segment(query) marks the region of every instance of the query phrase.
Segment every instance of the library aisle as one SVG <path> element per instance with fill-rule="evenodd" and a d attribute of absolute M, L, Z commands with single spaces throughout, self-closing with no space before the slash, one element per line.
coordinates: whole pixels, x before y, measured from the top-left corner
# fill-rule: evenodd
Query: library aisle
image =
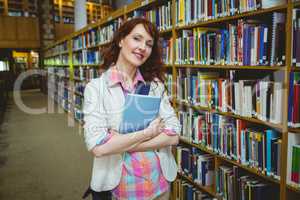
<path fill-rule="evenodd" d="M 80 135 L 77 123 L 74 127 L 68 127 L 66 113 L 43 114 L 37 115 L 27 114 L 20 110 L 11 98 L 10 99 L 4 117 L 3 123 L 0 128 L 0 200 L 32 200 L 36 199 L 51 200 L 69 200 L 80 199 L 89 182 L 91 167 L 92 157 L 86 150 L 82 134 Z M 39 108 L 47 106 L 47 96 L 42 94 L 37 90 L 27 90 L 22 92 L 22 97 L 24 104 L 32 108 Z"/>

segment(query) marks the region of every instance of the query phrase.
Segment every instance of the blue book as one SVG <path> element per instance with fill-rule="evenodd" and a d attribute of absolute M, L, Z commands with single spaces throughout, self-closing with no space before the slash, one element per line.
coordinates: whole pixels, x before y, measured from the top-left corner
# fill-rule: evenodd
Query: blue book
<path fill-rule="evenodd" d="M 270 175 L 272 171 L 271 161 L 272 159 L 271 155 L 272 151 L 271 142 L 273 139 L 278 138 L 278 133 L 272 130 L 266 130 L 266 169 L 267 175 Z"/>
<path fill-rule="evenodd" d="M 126 96 L 125 103 L 125 107 L 123 113 L 121 124 L 119 130 L 120 133 L 125 134 L 142 130 L 148 127 L 151 121 L 153 121 L 158 115 L 160 106 L 161 98 L 152 96 L 135 94 L 129 94 Z"/>
<path fill-rule="evenodd" d="M 289 89 L 288 105 L 288 121 L 289 125 L 291 125 L 293 121 L 292 118 L 293 112 L 293 108 L 294 92 L 294 73 L 290 73 Z"/>

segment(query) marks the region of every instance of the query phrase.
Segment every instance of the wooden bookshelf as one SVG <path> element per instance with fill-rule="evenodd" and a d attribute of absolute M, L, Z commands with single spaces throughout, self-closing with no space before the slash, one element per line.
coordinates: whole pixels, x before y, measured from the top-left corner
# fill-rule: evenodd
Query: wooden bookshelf
<path fill-rule="evenodd" d="M 279 6 L 271 8 L 265 9 L 261 9 L 254 11 L 247 12 L 233 16 L 224 17 L 200 22 L 194 24 L 188 25 L 178 25 L 176 26 L 176 30 L 189 29 L 197 27 L 209 25 L 219 23 L 241 19 L 246 17 L 255 16 L 261 15 L 274 12 L 277 11 L 286 11 L 287 7 L 287 5 L 282 5 L 284 6 Z"/>
<path fill-rule="evenodd" d="M 37 17 L 37 0 L 1 0 L 0 3 L 0 15 L 6 16 L 23 17 Z"/>
<path fill-rule="evenodd" d="M 4 0 L 1 0 L 0 3 L 0 16 L 3 15 L 4 15 L 5 11 L 5 4 Z"/>
<path fill-rule="evenodd" d="M 200 190 L 205 192 L 218 199 L 221 200 L 221 197 L 217 196 L 214 191 L 213 188 L 214 187 L 211 187 L 203 186 L 193 181 L 192 178 L 191 178 L 188 176 L 184 175 L 184 174 L 179 172 L 178 174 L 180 178 L 185 180 L 187 181 L 194 186 Z"/>
<path fill-rule="evenodd" d="M 300 6 L 300 1 L 296 1 L 294 2 L 293 3 L 293 7 L 295 7 L 296 8 Z"/>
<path fill-rule="evenodd" d="M 216 109 L 211 108 L 207 107 L 198 106 L 192 105 L 188 103 L 176 100 L 176 104 L 192 108 L 195 110 L 202 111 L 206 111 L 211 113 L 215 113 L 221 115 L 237 119 L 240 119 L 245 121 L 262 125 L 272 128 L 277 129 L 275 130 L 282 131 L 283 129 L 283 125 L 281 124 L 275 124 L 270 122 L 264 121 L 258 119 L 247 117 L 245 117 L 231 113 L 232 112 L 225 112 L 219 111 Z"/>
<path fill-rule="evenodd" d="M 282 66 L 249 66 L 231 65 L 209 65 L 191 64 L 175 64 L 173 65 L 177 68 L 191 68 L 202 69 L 200 68 L 207 69 L 216 69 L 241 70 L 258 70 L 271 71 L 284 70 L 286 69 Z"/>
<path fill-rule="evenodd" d="M 298 186 L 287 184 L 287 189 L 288 189 L 297 193 L 300 193 L 300 186 Z"/>
<path fill-rule="evenodd" d="M 37 0 L 0 0 L 0 15 L 4 16 L 23 17 L 37 17 Z"/>
<path fill-rule="evenodd" d="M 57 39 L 61 39 L 64 40 L 69 36 L 63 37 L 66 35 L 68 35 L 74 32 L 75 15 L 75 4 L 74 0 L 54 0 L 54 17 L 56 24 L 55 26 Z M 112 10 L 110 6 L 88 1 L 86 2 L 87 18 L 87 23 L 98 23 L 98 21 L 102 19 L 109 14 Z"/>
<path fill-rule="evenodd" d="M 288 128 L 289 132 L 291 132 L 295 133 L 300 134 L 300 128 Z"/>
<path fill-rule="evenodd" d="M 291 71 L 298 72 L 300 72 L 300 67 L 291 67 Z"/>
<path fill-rule="evenodd" d="M 116 20 L 120 19 L 125 20 L 133 16 L 133 12 L 137 10 L 148 11 L 163 5 L 167 2 L 171 2 L 171 12 L 172 25 L 169 29 L 160 31 L 161 38 L 176 40 L 183 30 L 199 27 L 215 27 L 230 23 L 235 23 L 240 19 L 250 19 L 259 18 L 264 21 L 266 16 L 270 17 L 273 12 L 280 12 L 285 14 L 286 18 L 285 27 L 286 31 L 285 40 L 285 64 L 282 66 L 266 66 L 212 65 L 186 64 L 175 64 L 175 53 L 177 49 L 173 48 L 171 64 L 163 65 L 167 72 L 171 72 L 173 80 L 176 80 L 179 69 L 185 70 L 189 68 L 193 70 L 215 71 L 227 73 L 227 71 L 234 70 L 243 73 L 268 73 L 266 74 L 281 73 L 285 77 L 282 79 L 283 87 L 283 109 L 282 113 L 283 118 L 281 123 L 275 124 L 268 121 L 264 121 L 254 118 L 240 116 L 230 112 L 222 112 L 216 109 L 207 107 L 195 106 L 188 103 L 172 99 L 172 103 L 177 111 L 182 108 L 191 108 L 196 111 L 205 111 L 227 117 L 244 121 L 254 127 L 258 126 L 266 129 L 270 128 L 280 132 L 282 143 L 280 163 L 281 164 L 280 179 L 269 176 L 255 168 L 241 164 L 233 159 L 223 156 L 201 145 L 192 143 L 187 140 L 181 138 L 180 143 L 187 146 L 196 148 L 213 156 L 216 164 L 217 162 L 226 163 L 231 166 L 236 166 L 259 180 L 263 180 L 280 189 L 280 200 L 288 200 L 289 194 L 299 194 L 299 188 L 287 184 L 287 164 L 288 132 L 300 134 L 300 129 L 288 127 L 288 122 L 287 113 L 288 109 L 289 83 L 289 76 L 290 72 L 299 72 L 300 68 L 292 67 L 291 55 L 292 41 L 291 37 L 292 29 L 292 9 L 295 7 L 300 7 L 300 2 L 293 2 L 290 0 L 285 5 L 269 8 L 240 13 L 233 16 L 220 17 L 204 21 L 201 21 L 185 25 L 180 25 L 176 24 L 175 13 L 176 8 L 175 4 L 176 0 L 163 1 L 151 0 L 138 0 L 111 13 L 103 18 L 88 26 L 61 39 L 44 50 L 49 52 L 45 59 L 50 59 L 59 56 L 68 55 L 69 65 L 65 64 L 57 65 L 46 65 L 50 67 L 70 67 L 70 82 L 76 84 L 86 84 L 88 80 L 82 80 L 77 77 L 73 77 L 73 70 L 78 67 L 90 70 L 94 70 L 100 64 L 74 64 L 72 59 L 74 54 L 80 53 L 83 49 L 90 51 L 97 51 L 105 45 L 109 44 L 109 41 L 79 49 L 73 50 L 72 45 L 68 47 L 68 51 L 56 52 L 51 52 L 51 50 L 60 44 L 67 41 L 71 44 L 75 37 L 81 36 L 92 30 L 98 30 L 111 24 Z M 204 187 L 196 183 L 189 177 L 179 172 L 178 178 L 186 180 L 196 188 L 218 199 L 222 199 L 216 193 L 215 187 Z M 93 16 L 98 15 L 98 11 L 93 11 L 89 16 Z M 82 97 L 82 95 L 74 90 L 73 94 Z M 82 107 L 74 104 L 75 109 Z M 65 4 L 65 10 L 71 9 Z M 0 1 L 0 14 L 1 12 L 1 0 Z M 176 92 L 176 86 L 172 87 Z M 215 164 L 215 170 L 219 166 Z M 92 10 L 89 5 L 89 11 Z"/>
<path fill-rule="evenodd" d="M 180 141 L 185 144 L 195 147 L 203 151 L 204 152 L 214 155 L 216 158 L 224 161 L 231 164 L 239 167 L 247 171 L 252 174 L 254 174 L 268 181 L 276 184 L 280 184 L 280 181 L 277 179 L 270 176 L 268 176 L 256 169 L 255 168 L 246 166 L 241 164 L 236 161 L 223 156 L 205 147 L 200 144 L 195 144 L 186 140 L 187 139 L 181 138 L 180 137 Z"/>

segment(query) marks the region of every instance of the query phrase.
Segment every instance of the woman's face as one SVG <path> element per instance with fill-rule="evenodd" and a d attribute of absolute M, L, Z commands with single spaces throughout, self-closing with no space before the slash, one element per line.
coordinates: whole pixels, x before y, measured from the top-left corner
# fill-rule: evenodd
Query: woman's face
<path fill-rule="evenodd" d="M 153 45 L 153 39 L 150 34 L 146 31 L 143 24 L 139 24 L 134 27 L 134 28 L 127 36 L 120 41 L 120 54 L 124 60 L 124 61 L 133 66 L 137 67 L 141 65 L 148 59 L 151 54 Z"/>

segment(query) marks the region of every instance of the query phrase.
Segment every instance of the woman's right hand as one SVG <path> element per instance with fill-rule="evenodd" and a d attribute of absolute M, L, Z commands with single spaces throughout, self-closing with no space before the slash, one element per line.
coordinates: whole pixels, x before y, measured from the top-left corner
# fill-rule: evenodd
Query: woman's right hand
<path fill-rule="evenodd" d="M 165 126 L 163 121 L 161 117 L 159 117 L 157 118 L 150 123 L 148 127 L 147 127 L 145 131 L 146 131 L 146 134 L 151 138 L 155 137 L 160 134 L 163 130 Z"/>

